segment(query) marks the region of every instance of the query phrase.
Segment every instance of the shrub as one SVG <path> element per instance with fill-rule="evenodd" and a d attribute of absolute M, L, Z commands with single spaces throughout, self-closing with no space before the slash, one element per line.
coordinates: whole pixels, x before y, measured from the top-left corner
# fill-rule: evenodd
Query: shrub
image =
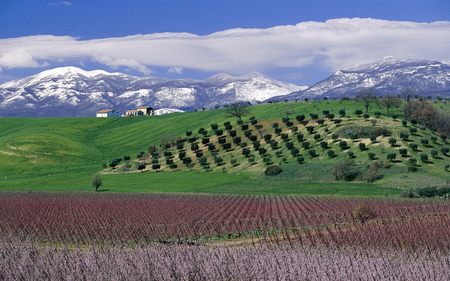
<path fill-rule="evenodd" d="M 302 142 L 304 138 L 304 135 L 300 133 L 296 135 L 296 137 L 298 141 L 298 142 Z"/>
<path fill-rule="evenodd" d="M 367 119 L 371 116 L 369 114 L 365 114 L 362 116 L 366 119 Z"/>
<path fill-rule="evenodd" d="M 276 135 L 278 135 L 282 133 L 282 129 L 280 128 L 275 128 L 275 131 L 274 131 Z"/>
<path fill-rule="evenodd" d="M 335 157 L 335 153 L 334 150 L 328 150 L 327 154 L 330 158 L 334 158 Z"/>
<path fill-rule="evenodd" d="M 286 148 L 290 150 L 294 148 L 294 143 L 292 142 L 286 142 L 285 144 Z"/>
<path fill-rule="evenodd" d="M 358 173 L 359 175 L 359 170 L 353 166 L 353 164 L 351 160 L 349 160 L 345 159 L 345 160 L 337 162 L 333 165 L 333 169 L 331 170 L 331 174 L 334 175 L 336 180 L 343 180 L 348 181 L 352 180 L 357 177 Z"/>
<path fill-rule="evenodd" d="M 410 157 L 408 160 L 408 165 L 412 166 L 416 165 L 417 161 L 417 159 L 413 157 Z"/>
<path fill-rule="evenodd" d="M 331 137 L 335 142 L 339 137 L 339 135 L 337 134 L 332 134 Z"/>
<path fill-rule="evenodd" d="M 295 148 L 291 149 L 291 155 L 294 157 L 298 155 L 299 151 L 299 149 L 298 148 Z"/>
<path fill-rule="evenodd" d="M 425 153 L 421 153 L 420 156 L 420 160 L 423 162 L 427 162 L 428 160 L 428 155 Z"/>
<path fill-rule="evenodd" d="M 318 141 L 320 139 L 321 135 L 319 134 L 315 134 L 314 136 L 314 140 Z"/>
<path fill-rule="evenodd" d="M 309 149 L 310 145 L 309 141 L 306 141 L 302 143 L 302 148 Z"/>
<path fill-rule="evenodd" d="M 248 130 L 249 126 L 248 124 L 244 124 L 242 125 L 241 126 L 241 130 L 244 131 Z"/>
<path fill-rule="evenodd" d="M 365 151 L 366 149 L 365 143 L 359 143 L 359 148 L 361 151 Z"/>
<path fill-rule="evenodd" d="M 152 167 L 152 169 L 156 171 L 160 169 L 161 167 L 161 165 L 159 164 L 153 164 Z"/>
<path fill-rule="evenodd" d="M 445 155 L 447 155 L 447 154 L 450 150 L 448 147 L 442 147 L 441 149 L 441 153 Z"/>
<path fill-rule="evenodd" d="M 219 144 L 223 144 L 226 143 L 226 138 L 224 137 L 220 137 L 222 138 L 218 138 L 218 142 Z"/>
<path fill-rule="evenodd" d="M 228 150 L 231 149 L 231 143 L 224 143 L 223 145 L 222 143 L 222 147 L 224 150 Z"/>
<path fill-rule="evenodd" d="M 370 152 L 368 153 L 368 157 L 370 160 L 374 160 L 376 155 L 375 154 L 375 153 Z"/>
<path fill-rule="evenodd" d="M 311 158 L 313 158 L 317 156 L 316 153 L 315 149 L 310 149 L 308 152 Z"/>
<path fill-rule="evenodd" d="M 203 138 L 202 140 L 202 144 L 205 145 L 209 143 L 210 141 L 210 139 L 208 138 Z"/>
<path fill-rule="evenodd" d="M 393 114 L 392 117 L 395 121 L 398 117 L 396 114 Z"/>
<path fill-rule="evenodd" d="M 265 136 L 263 137 L 266 143 L 269 143 L 271 141 L 272 135 L 270 134 L 265 134 L 267 135 L 263 135 Z"/>
<path fill-rule="evenodd" d="M 258 122 L 255 118 L 254 120 L 252 120 L 250 121 L 251 125 L 255 126 Z"/>
<path fill-rule="evenodd" d="M 271 157 L 269 155 L 268 157 L 264 157 L 263 159 L 263 163 L 265 163 L 266 165 L 270 165 L 268 164 L 272 163 Z"/>
<path fill-rule="evenodd" d="M 377 117 L 375 118 L 380 118 L 381 112 L 377 111 L 375 113 L 374 111 L 374 115 Z"/>
<path fill-rule="evenodd" d="M 184 148 L 184 143 L 177 143 L 177 149 L 180 150 Z"/>
<path fill-rule="evenodd" d="M 186 131 L 186 136 L 188 137 L 192 135 L 192 131 Z"/>
<path fill-rule="evenodd" d="M 304 120 L 305 118 L 305 116 L 303 115 L 297 115 L 296 118 L 297 121 L 300 122 Z"/>
<path fill-rule="evenodd" d="M 333 113 L 329 113 L 328 115 L 327 113 L 327 117 L 329 120 L 333 120 L 335 117 L 335 115 Z"/>
<path fill-rule="evenodd" d="M 296 133 L 298 131 L 298 127 L 294 126 L 290 128 L 290 129 L 292 133 Z"/>
<path fill-rule="evenodd" d="M 327 149 L 328 147 L 328 142 L 324 141 L 320 142 L 320 147 L 323 149 Z"/>
<path fill-rule="evenodd" d="M 417 151 L 418 147 L 418 144 L 414 143 L 410 143 L 409 146 L 412 150 L 413 148 L 413 151 Z"/>
<path fill-rule="evenodd" d="M 370 138 L 371 142 L 375 142 L 377 138 L 377 136 L 375 135 L 374 135 L 370 136 Z"/>
<path fill-rule="evenodd" d="M 219 129 L 217 130 L 215 130 L 215 132 L 216 136 L 220 136 L 223 135 L 223 130 Z"/>
<path fill-rule="evenodd" d="M 267 153 L 267 149 L 265 148 L 259 148 L 258 152 L 261 156 L 265 156 Z"/>
<path fill-rule="evenodd" d="M 172 156 L 172 152 L 168 151 L 164 151 L 164 156 L 167 157 L 171 157 Z"/>
<path fill-rule="evenodd" d="M 231 158 L 233 159 L 230 159 L 230 163 L 231 165 L 235 165 L 237 161 L 235 158 Z"/>
<path fill-rule="evenodd" d="M 124 156 L 124 161 L 129 161 L 131 157 L 129 156 Z"/>
<path fill-rule="evenodd" d="M 215 157 L 214 159 L 214 163 L 218 165 L 219 166 L 222 164 L 223 160 L 221 157 Z"/>
<path fill-rule="evenodd" d="M 286 133 L 282 133 L 280 136 L 283 141 L 287 141 L 289 139 L 289 135 Z"/>
<path fill-rule="evenodd" d="M 260 145 L 259 141 L 255 141 L 251 144 L 253 144 L 253 149 L 256 151 L 258 151 L 259 147 L 260 149 Z"/>
<path fill-rule="evenodd" d="M 416 125 L 417 124 L 417 120 L 413 118 L 413 119 L 410 120 L 410 122 L 412 125 Z"/>
<path fill-rule="evenodd" d="M 292 127 L 293 126 L 293 122 L 292 121 L 288 121 L 285 123 L 287 127 Z"/>
<path fill-rule="evenodd" d="M 196 141 L 197 139 L 197 137 L 190 137 L 192 138 L 188 138 L 189 143 L 192 143 Z"/>
<path fill-rule="evenodd" d="M 399 153 L 402 157 L 406 157 L 407 155 L 407 149 L 405 148 L 401 148 L 400 150 L 399 148 Z"/>
<path fill-rule="evenodd" d="M 395 146 L 397 142 L 398 141 L 394 138 L 390 138 L 389 140 L 389 144 L 392 146 Z"/>
<path fill-rule="evenodd" d="M 256 158 L 250 157 L 249 156 L 248 161 L 250 164 L 254 163 L 255 159 Z"/>
<path fill-rule="evenodd" d="M 246 156 L 244 157 L 249 157 L 251 152 L 250 151 L 249 149 L 243 149 L 242 151 L 242 155 Z"/>
<path fill-rule="evenodd" d="M 407 125 L 407 120 L 402 120 L 402 125 L 406 127 Z"/>
<path fill-rule="evenodd" d="M 255 135 L 251 135 L 248 137 L 250 141 L 254 142 L 257 141 L 257 136 Z"/>
<path fill-rule="evenodd" d="M 137 168 L 139 168 L 137 169 L 141 171 L 144 170 L 146 167 L 146 165 L 142 163 L 139 163 Z"/>
<path fill-rule="evenodd" d="M 358 110 L 360 109 L 356 110 L 355 109 L 355 113 L 358 117 L 363 113 L 362 110 Z"/>
<path fill-rule="evenodd" d="M 232 128 L 232 125 L 226 125 L 225 128 L 226 131 L 228 131 L 232 130 L 233 126 Z"/>
<path fill-rule="evenodd" d="M 171 168 L 173 170 L 177 168 L 179 166 L 176 164 L 170 164 L 169 168 Z"/>
<path fill-rule="evenodd" d="M 283 152 L 280 150 L 281 151 L 276 151 L 275 154 L 277 157 L 281 157 Z"/>
<path fill-rule="evenodd" d="M 339 110 L 339 115 L 342 117 L 344 117 L 346 113 L 347 112 L 343 109 Z"/>
<path fill-rule="evenodd" d="M 208 151 L 212 151 L 216 149 L 215 145 L 213 144 L 208 144 Z"/>
<path fill-rule="evenodd" d="M 353 159 L 354 157 L 354 152 L 352 151 L 348 151 L 347 154 L 350 159 Z"/>
<path fill-rule="evenodd" d="M 334 119 L 334 123 L 337 125 L 339 125 L 342 121 L 342 119 Z"/>
<path fill-rule="evenodd" d="M 296 161 L 300 164 L 304 163 L 304 157 L 300 156 L 298 157 L 297 157 Z"/>
<path fill-rule="evenodd" d="M 306 128 L 309 133 L 312 134 L 314 133 L 314 128 L 315 130 L 314 126 L 307 126 Z"/>
<path fill-rule="evenodd" d="M 195 151 L 199 149 L 199 148 L 198 144 L 194 143 L 192 144 L 191 145 L 191 151 Z"/>
<path fill-rule="evenodd" d="M 204 165 L 207 163 L 207 158 L 205 157 L 202 157 L 198 158 L 198 160 L 199 164 Z"/>
<path fill-rule="evenodd" d="M 210 126 L 213 131 L 214 129 L 214 131 L 218 129 L 218 124 L 211 124 Z"/>
<path fill-rule="evenodd" d="M 362 223 L 364 223 L 369 220 L 377 218 L 376 217 L 376 215 L 373 209 L 366 203 L 362 203 L 355 207 L 355 208 L 353 211 L 353 216 L 354 218 Z"/>
<path fill-rule="evenodd" d="M 391 161 L 395 159 L 396 159 L 396 153 L 388 153 L 387 156 L 387 160 Z"/>
<path fill-rule="evenodd" d="M 345 149 L 348 147 L 347 144 L 347 142 L 345 141 L 340 141 L 339 143 L 339 147 L 344 150 Z"/>
<path fill-rule="evenodd" d="M 436 143 L 437 141 L 437 137 L 435 136 L 431 136 L 430 138 L 433 143 Z"/>
<path fill-rule="evenodd" d="M 440 135 L 441 140 L 445 143 L 447 139 L 447 135 L 443 134 Z"/>
<path fill-rule="evenodd" d="M 273 129 L 274 128 L 278 128 L 279 126 L 277 122 L 276 122 L 272 124 Z"/>
<path fill-rule="evenodd" d="M 277 149 L 278 146 L 278 142 L 274 140 L 273 139 L 270 143 L 270 147 L 273 149 Z"/>
<path fill-rule="evenodd" d="M 243 123 L 243 120 L 237 120 L 237 124 L 240 125 L 244 124 Z"/>
<path fill-rule="evenodd" d="M 273 166 L 268 166 L 265 170 L 264 174 L 267 176 L 274 176 L 279 174 L 283 171 L 282 170 L 279 166 L 275 165 L 271 165 Z"/>
<path fill-rule="evenodd" d="M 413 127 L 411 127 L 410 126 L 409 131 L 411 134 L 412 135 L 416 134 L 417 132 L 417 128 Z"/>
<path fill-rule="evenodd" d="M 409 134 L 404 132 L 400 132 L 400 138 L 404 139 L 402 140 L 407 140 L 409 138 Z"/>
<path fill-rule="evenodd" d="M 324 119 L 318 119 L 317 122 L 319 125 L 323 125 L 325 121 Z"/>
<path fill-rule="evenodd" d="M 201 151 L 197 151 L 196 153 L 196 157 L 199 158 L 201 158 L 203 156 L 203 152 Z"/>
<path fill-rule="evenodd" d="M 421 142 L 424 146 L 427 146 L 429 142 L 428 143 L 428 139 L 424 138 L 423 139 L 422 137 Z"/>
<path fill-rule="evenodd" d="M 239 146 L 242 148 L 248 147 L 246 146 L 248 145 L 247 142 L 241 142 Z"/>
<path fill-rule="evenodd" d="M 186 158 L 186 152 L 184 151 L 179 151 L 178 155 L 179 159 L 181 159 L 182 160 L 185 156 Z"/>
<path fill-rule="evenodd" d="M 230 137 L 235 137 L 237 134 L 235 130 L 232 130 L 228 131 Z"/>
<path fill-rule="evenodd" d="M 438 156 L 438 151 L 434 150 L 431 150 L 430 153 L 433 158 L 437 158 Z"/>
<path fill-rule="evenodd" d="M 183 164 L 187 165 L 191 163 L 192 161 L 193 160 L 189 157 L 184 157 L 182 161 L 183 163 Z"/>

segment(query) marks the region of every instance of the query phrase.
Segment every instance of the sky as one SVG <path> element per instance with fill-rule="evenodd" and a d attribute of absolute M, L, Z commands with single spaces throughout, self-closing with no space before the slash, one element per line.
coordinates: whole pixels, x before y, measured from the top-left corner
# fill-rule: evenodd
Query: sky
<path fill-rule="evenodd" d="M 339 70 L 353 65 L 373 62 L 389 56 L 399 59 L 424 59 L 450 62 L 450 1 L 446 0 L 339 0 L 278 1 L 262 0 L 193 0 L 189 1 L 163 0 L 136 0 L 130 1 L 108 0 L 69 0 L 65 1 L 49 0 L 0 0 L 0 83 L 29 76 L 54 67 L 75 66 L 87 70 L 102 69 L 111 72 L 121 72 L 137 76 L 157 76 L 176 78 L 204 79 L 218 73 L 225 73 L 236 76 L 256 71 L 275 79 L 303 86 L 312 85 Z"/>

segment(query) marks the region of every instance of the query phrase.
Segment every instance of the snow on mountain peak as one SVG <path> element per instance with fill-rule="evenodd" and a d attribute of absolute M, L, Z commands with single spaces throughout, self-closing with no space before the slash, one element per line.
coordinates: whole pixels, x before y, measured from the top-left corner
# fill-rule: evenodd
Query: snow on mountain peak
<path fill-rule="evenodd" d="M 55 77 L 60 76 L 64 76 L 68 74 L 75 75 L 81 75 L 92 78 L 93 77 L 99 75 L 110 75 L 110 73 L 105 71 L 101 70 L 86 71 L 76 67 L 70 66 L 68 67 L 61 67 L 48 70 L 44 71 L 40 73 L 35 76 L 37 79 L 41 79 L 45 77 L 53 76 Z"/>

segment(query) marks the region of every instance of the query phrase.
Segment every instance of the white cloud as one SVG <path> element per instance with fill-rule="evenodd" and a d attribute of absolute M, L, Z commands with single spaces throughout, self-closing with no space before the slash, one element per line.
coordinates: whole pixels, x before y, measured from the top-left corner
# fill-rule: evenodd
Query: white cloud
<path fill-rule="evenodd" d="M 70 2 L 66 1 L 59 1 L 61 2 L 53 3 L 49 3 L 48 6 L 58 6 L 62 5 L 67 6 L 71 6 L 72 4 Z"/>
<path fill-rule="evenodd" d="M 114 68 L 127 67 L 149 75 L 152 67 L 163 67 L 175 73 L 184 69 L 192 69 L 215 72 L 226 72 L 230 74 L 242 74 L 252 71 L 261 71 L 278 68 L 300 68 L 311 65 L 335 71 L 354 64 L 375 61 L 388 55 L 401 59 L 427 59 L 443 61 L 450 60 L 448 49 L 450 45 L 450 21 L 426 23 L 353 18 L 355 19 L 335 19 L 324 22 L 303 22 L 296 25 L 281 26 L 265 29 L 231 29 L 204 36 L 186 33 L 164 33 L 89 40 L 82 40 L 74 37 L 45 35 L 6 39 L 0 39 L 0 67 L 7 68 L 40 66 L 45 61 L 88 58 Z"/>
<path fill-rule="evenodd" d="M 172 67 L 168 69 L 167 72 L 170 73 L 182 74 L 183 72 L 183 68 L 181 67 Z"/>

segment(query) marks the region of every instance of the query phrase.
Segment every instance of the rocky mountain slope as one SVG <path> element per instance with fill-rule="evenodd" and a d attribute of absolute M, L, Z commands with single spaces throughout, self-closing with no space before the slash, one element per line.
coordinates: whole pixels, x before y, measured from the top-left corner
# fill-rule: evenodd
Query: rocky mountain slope
<path fill-rule="evenodd" d="M 307 88 L 274 80 L 259 73 L 254 72 L 244 76 L 234 77 L 224 74 L 218 74 L 202 81 L 186 79 L 179 79 L 175 80 L 158 77 L 135 77 L 120 73 L 109 73 L 105 71 L 87 71 L 74 67 L 64 67 L 45 71 L 33 76 L 0 85 L 0 116 L 44 117 L 55 116 L 95 116 L 95 112 L 102 109 L 113 108 L 124 114 L 126 110 L 135 109 L 140 106 L 168 107 L 192 110 L 204 106 L 208 108 L 241 100 L 254 102 L 268 99 L 274 96 L 284 95 Z"/>
<path fill-rule="evenodd" d="M 338 71 L 334 74 L 324 80 L 319 82 L 305 90 L 298 91 L 286 96 L 274 97 L 277 99 L 286 99 L 291 100 L 307 98 L 339 97 L 355 95 L 360 88 L 371 87 L 376 87 L 380 94 L 400 94 L 402 90 L 409 88 L 414 89 L 417 94 L 450 96 L 450 64 L 441 62 L 424 60 L 397 60 L 391 57 L 386 57 L 381 60 L 373 63 L 358 65 Z"/>

